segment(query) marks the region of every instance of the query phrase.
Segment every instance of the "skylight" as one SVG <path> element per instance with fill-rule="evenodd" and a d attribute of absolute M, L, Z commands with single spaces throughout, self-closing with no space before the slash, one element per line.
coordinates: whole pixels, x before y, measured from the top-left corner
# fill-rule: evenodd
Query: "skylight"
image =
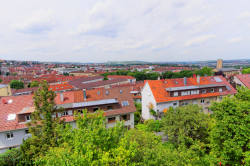
<path fill-rule="evenodd" d="M 16 116 L 16 114 L 8 114 L 7 120 L 11 121 L 9 120 L 15 120 Z"/>
<path fill-rule="evenodd" d="M 215 81 L 218 82 L 222 82 L 222 80 L 218 77 L 214 77 Z"/>

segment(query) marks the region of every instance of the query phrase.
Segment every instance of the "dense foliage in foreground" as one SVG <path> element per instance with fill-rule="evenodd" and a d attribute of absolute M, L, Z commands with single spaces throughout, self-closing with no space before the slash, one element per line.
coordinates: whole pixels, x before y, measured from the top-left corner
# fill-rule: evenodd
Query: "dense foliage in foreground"
<path fill-rule="evenodd" d="M 214 103 L 211 108 L 214 114 L 208 115 L 204 114 L 197 105 L 189 105 L 168 110 L 162 120 L 153 121 L 149 120 L 142 124 L 138 124 L 135 129 L 127 130 L 122 123 L 118 123 L 114 128 L 106 128 L 105 119 L 102 112 L 88 115 L 86 111 L 81 115 L 76 115 L 77 128 L 72 128 L 70 124 L 60 123 L 55 123 L 48 117 L 43 119 L 44 121 L 38 125 L 30 128 L 31 132 L 35 132 L 33 136 L 25 141 L 21 148 L 9 151 L 0 156 L 0 165 L 14 165 L 18 162 L 21 165 L 58 165 L 62 166 L 71 165 L 167 165 L 174 165 L 178 166 L 187 165 L 195 165 L 199 166 L 214 165 L 219 165 L 220 161 L 224 165 L 250 165 L 249 149 L 250 125 L 249 109 L 250 107 L 250 89 L 239 89 L 239 93 L 233 97 L 225 97 L 221 103 Z M 43 101 L 36 104 L 37 110 L 45 116 L 50 115 L 53 111 L 53 93 L 47 91 L 47 86 L 44 84 L 35 96 L 36 101 L 43 99 Z M 159 135 L 159 131 L 168 137 L 168 141 L 163 141 Z M 36 112 L 34 116 L 39 115 Z"/>

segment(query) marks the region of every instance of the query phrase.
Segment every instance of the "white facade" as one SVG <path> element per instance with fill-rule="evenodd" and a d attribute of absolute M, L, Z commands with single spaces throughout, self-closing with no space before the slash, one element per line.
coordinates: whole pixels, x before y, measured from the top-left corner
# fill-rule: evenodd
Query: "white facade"
<path fill-rule="evenodd" d="M 22 129 L 10 131 L 1 132 L 0 135 L 0 153 L 2 153 L 9 149 L 10 148 L 14 147 L 18 147 L 22 144 L 23 140 L 24 140 L 31 136 L 31 135 L 26 133 L 27 128 L 23 128 L 25 129 Z M 12 138 L 7 138 L 7 134 L 12 132 L 13 136 Z"/>
<path fill-rule="evenodd" d="M 154 115 L 153 117 L 150 113 L 150 105 L 152 105 L 154 110 L 157 110 L 156 102 L 154 98 L 153 94 L 150 87 L 148 83 L 146 83 L 141 92 L 142 98 L 142 118 L 146 120 L 147 119 L 154 119 Z"/>

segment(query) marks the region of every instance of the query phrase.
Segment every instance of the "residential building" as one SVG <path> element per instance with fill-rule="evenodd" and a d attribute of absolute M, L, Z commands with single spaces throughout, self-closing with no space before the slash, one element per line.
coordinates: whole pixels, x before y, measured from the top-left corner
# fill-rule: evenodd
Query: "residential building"
<path fill-rule="evenodd" d="M 130 93 L 130 87 L 116 87 L 108 89 L 102 88 L 98 89 L 86 90 L 69 91 L 57 93 L 55 100 L 56 106 L 59 108 L 64 108 L 64 111 L 55 113 L 51 116 L 55 117 L 59 117 L 61 119 L 65 119 L 66 122 L 71 124 L 74 128 L 76 125 L 74 115 L 75 112 L 82 113 L 82 110 L 85 109 L 90 113 L 94 113 L 98 110 L 104 110 L 104 115 L 106 118 L 106 127 L 113 127 L 117 121 L 124 120 L 124 125 L 128 128 L 134 128 L 134 113 L 136 110 L 133 99 L 132 95 Z M 25 95 L 21 96 L 15 96 L 3 97 L 0 101 L 0 142 L 0 153 L 5 151 L 10 148 L 20 146 L 23 140 L 27 139 L 31 135 L 28 133 L 28 129 L 26 125 L 31 119 L 31 113 L 35 111 L 33 103 L 33 95 Z"/>
<path fill-rule="evenodd" d="M 250 88 L 250 74 L 241 74 L 239 75 L 235 75 L 234 77 L 234 81 L 233 79 L 234 83 L 238 86 L 242 86 L 245 87 Z"/>
<path fill-rule="evenodd" d="M 156 119 L 152 114 L 151 116 L 150 110 L 153 109 L 159 116 L 159 117 L 171 107 L 175 107 L 182 106 L 189 104 L 197 104 L 203 107 L 204 112 L 210 112 L 209 108 L 210 104 L 214 101 L 221 101 L 222 97 L 230 94 L 235 94 L 236 90 L 228 83 L 224 77 L 220 76 L 199 77 L 194 75 L 193 77 L 189 78 L 168 79 L 164 80 L 148 80 L 146 81 L 141 93 L 142 95 L 142 115 L 143 119 Z"/>
<path fill-rule="evenodd" d="M 11 96 L 12 95 L 10 87 L 8 84 L 0 84 L 0 96 Z"/>

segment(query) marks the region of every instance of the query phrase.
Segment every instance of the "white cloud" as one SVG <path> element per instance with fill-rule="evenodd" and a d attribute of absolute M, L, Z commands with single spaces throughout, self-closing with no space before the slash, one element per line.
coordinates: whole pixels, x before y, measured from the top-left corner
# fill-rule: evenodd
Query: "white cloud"
<path fill-rule="evenodd" d="M 242 41 L 244 39 L 240 37 L 235 37 L 228 40 L 229 43 L 237 43 Z"/>
<path fill-rule="evenodd" d="M 186 40 L 185 46 L 188 47 L 194 45 L 198 45 L 203 43 L 211 39 L 216 37 L 216 35 L 212 34 L 208 35 L 204 35 L 195 37 L 187 41 Z"/>
<path fill-rule="evenodd" d="M 123 59 L 128 60 L 133 59 L 141 60 L 164 61 L 211 59 L 224 58 L 221 56 L 235 58 L 233 52 L 237 52 L 230 43 L 234 42 L 238 42 L 237 48 L 243 50 L 242 57 L 250 50 L 250 48 L 246 46 L 250 39 L 246 37 L 242 43 L 238 41 L 241 39 L 231 39 L 231 35 L 238 36 L 250 36 L 249 25 L 248 21 L 250 0 L 242 0 L 240 4 L 236 1 L 228 1 L 225 7 L 225 2 L 219 1 L 195 0 L 125 0 L 76 0 L 72 1 L 62 0 L 55 0 L 51 1 L 47 0 L 40 1 L 28 0 L 23 1 L 18 0 L 6 1 L 0 5 L 0 59 L 22 59 L 24 54 L 29 60 L 40 60 L 77 61 L 75 62 L 118 60 Z M 218 46 L 216 49 L 211 49 L 212 44 Z M 236 5 L 238 10 L 234 10 Z"/>
<path fill-rule="evenodd" d="M 27 33 L 38 34 L 46 31 L 50 31 L 53 27 L 55 25 L 55 21 L 53 17 L 53 12 L 49 10 L 41 10 L 39 11 L 34 12 L 36 13 L 32 13 L 32 15 L 26 19 L 14 25 L 14 28 L 19 32 Z"/>
<path fill-rule="evenodd" d="M 241 19 L 249 19 L 250 17 L 250 11 L 246 11 L 241 13 L 240 14 L 238 18 Z"/>

